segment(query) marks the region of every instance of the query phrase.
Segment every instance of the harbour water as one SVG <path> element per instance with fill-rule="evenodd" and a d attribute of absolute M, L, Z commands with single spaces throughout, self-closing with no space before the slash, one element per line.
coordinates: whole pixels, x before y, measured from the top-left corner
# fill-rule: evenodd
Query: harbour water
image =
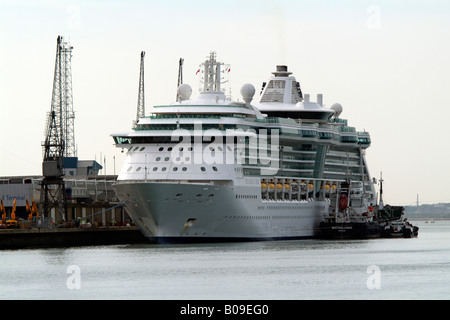
<path fill-rule="evenodd" d="M 437 221 L 433 223 L 414 221 L 420 227 L 418 239 L 389 239 L 332 241 L 316 240 L 214 244 L 176 245 L 126 245 L 26 250 L 0 250 L 0 299 L 88 299 L 215 300 L 250 300 L 361 299 L 365 300 L 388 299 L 450 299 L 450 221 Z"/>

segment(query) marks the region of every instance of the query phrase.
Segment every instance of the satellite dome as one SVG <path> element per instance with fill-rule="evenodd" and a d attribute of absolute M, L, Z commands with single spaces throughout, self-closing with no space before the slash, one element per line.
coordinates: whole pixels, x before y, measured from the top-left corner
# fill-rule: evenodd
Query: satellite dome
<path fill-rule="evenodd" d="M 337 118 L 342 113 L 343 109 L 342 105 L 338 103 L 333 104 L 330 108 L 330 109 L 334 111 L 335 111 L 335 117 Z"/>
<path fill-rule="evenodd" d="M 178 97 L 181 101 L 189 99 L 192 93 L 192 89 L 190 85 L 186 84 L 182 84 L 178 87 L 177 91 L 177 95 Z"/>
<path fill-rule="evenodd" d="M 247 83 L 242 86 L 240 92 L 242 96 L 244 101 L 248 104 L 251 102 L 255 93 L 255 87 L 251 84 Z"/>

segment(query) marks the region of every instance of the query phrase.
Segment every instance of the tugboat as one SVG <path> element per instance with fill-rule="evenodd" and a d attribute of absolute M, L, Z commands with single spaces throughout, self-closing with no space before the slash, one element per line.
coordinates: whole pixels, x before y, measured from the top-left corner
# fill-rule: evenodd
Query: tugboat
<path fill-rule="evenodd" d="M 330 196 L 330 206 L 328 211 L 323 215 L 323 219 L 320 225 L 321 237 L 327 239 L 362 239 L 385 238 L 410 238 L 417 237 L 419 228 L 411 224 L 404 216 L 404 207 L 400 206 L 396 206 L 384 205 L 382 196 L 383 192 L 383 180 L 381 176 L 380 181 L 380 199 L 378 205 L 373 205 L 370 201 L 371 196 L 365 193 L 362 182 L 343 182 L 337 192 Z"/>
<path fill-rule="evenodd" d="M 327 239 L 369 239 L 381 237 L 379 224 L 376 220 L 376 211 L 369 201 L 364 191 L 362 182 L 342 182 L 336 193 L 332 194 L 330 198 L 330 206 L 328 212 L 324 213 L 323 220 L 320 225 L 321 237 Z"/>
<path fill-rule="evenodd" d="M 382 206 L 377 209 L 378 213 L 381 236 L 383 238 L 411 238 L 418 236 L 419 227 L 413 225 L 405 218 L 404 214 L 404 210 L 405 210 L 403 206 L 393 206 L 385 205 L 387 206 Z"/>
<path fill-rule="evenodd" d="M 419 227 L 413 225 L 405 218 L 404 214 L 405 208 L 402 206 L 392 206 L 388 205 L 384 206 L 383 201 L 383 180 L 381 175 L 380 180 L 380 199 L 379 204 L 377 210 L 377 215 L 379 223 L 381 235 L 382 238 L 411 238 L 418 236 Z"/>
<path fill-rule="evenodd" d="M 381 237 L 386 238 L 410 238 L 417 237 L 419 228 L 413 225 L 405 218 L 404 220 L 401 219 L 393 221 L 386 222 L 386 224 L 382 227 L 381 232 Z"/>

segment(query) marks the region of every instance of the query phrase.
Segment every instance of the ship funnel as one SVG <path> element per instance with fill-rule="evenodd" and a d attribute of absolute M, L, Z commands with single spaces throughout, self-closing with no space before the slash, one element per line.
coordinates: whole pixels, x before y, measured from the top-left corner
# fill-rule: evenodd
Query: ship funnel
<path fill-rule="evenodd" d="M 310 102 L 310 94 L 305 94 L 304 97 L 304 102 Z"/>
<path fill-rule="evenodd" d="M 293 73 L 288 71 L 288 67 L 285 65 L 277 65 L 276 67 L 276 71 L 272 73 L 275 77 L 288 77 Z"/>
<path fill-rule="evenodd" d="M 318 104 L 323 107 L 323 94 L 317 94 L 317 104 Z"/>

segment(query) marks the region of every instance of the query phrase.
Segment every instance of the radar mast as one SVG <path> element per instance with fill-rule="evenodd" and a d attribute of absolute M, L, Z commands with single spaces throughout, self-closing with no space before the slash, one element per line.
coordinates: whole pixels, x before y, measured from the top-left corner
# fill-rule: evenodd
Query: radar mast
<path fill-rule="evenodd" d="M 212 51 L 206 61 L 200 65 L 200 69 L 202 73 L 200 81 L 203 86 L 201 86 L 200 93 L 216 93 L 225 94 L 226 89 L 222 89 L 222 85 L 229 82 L 225 78 L 225 74 L 228 74 L 230 71 L 230 66 L 216 60 L 216 52 Z"/>

